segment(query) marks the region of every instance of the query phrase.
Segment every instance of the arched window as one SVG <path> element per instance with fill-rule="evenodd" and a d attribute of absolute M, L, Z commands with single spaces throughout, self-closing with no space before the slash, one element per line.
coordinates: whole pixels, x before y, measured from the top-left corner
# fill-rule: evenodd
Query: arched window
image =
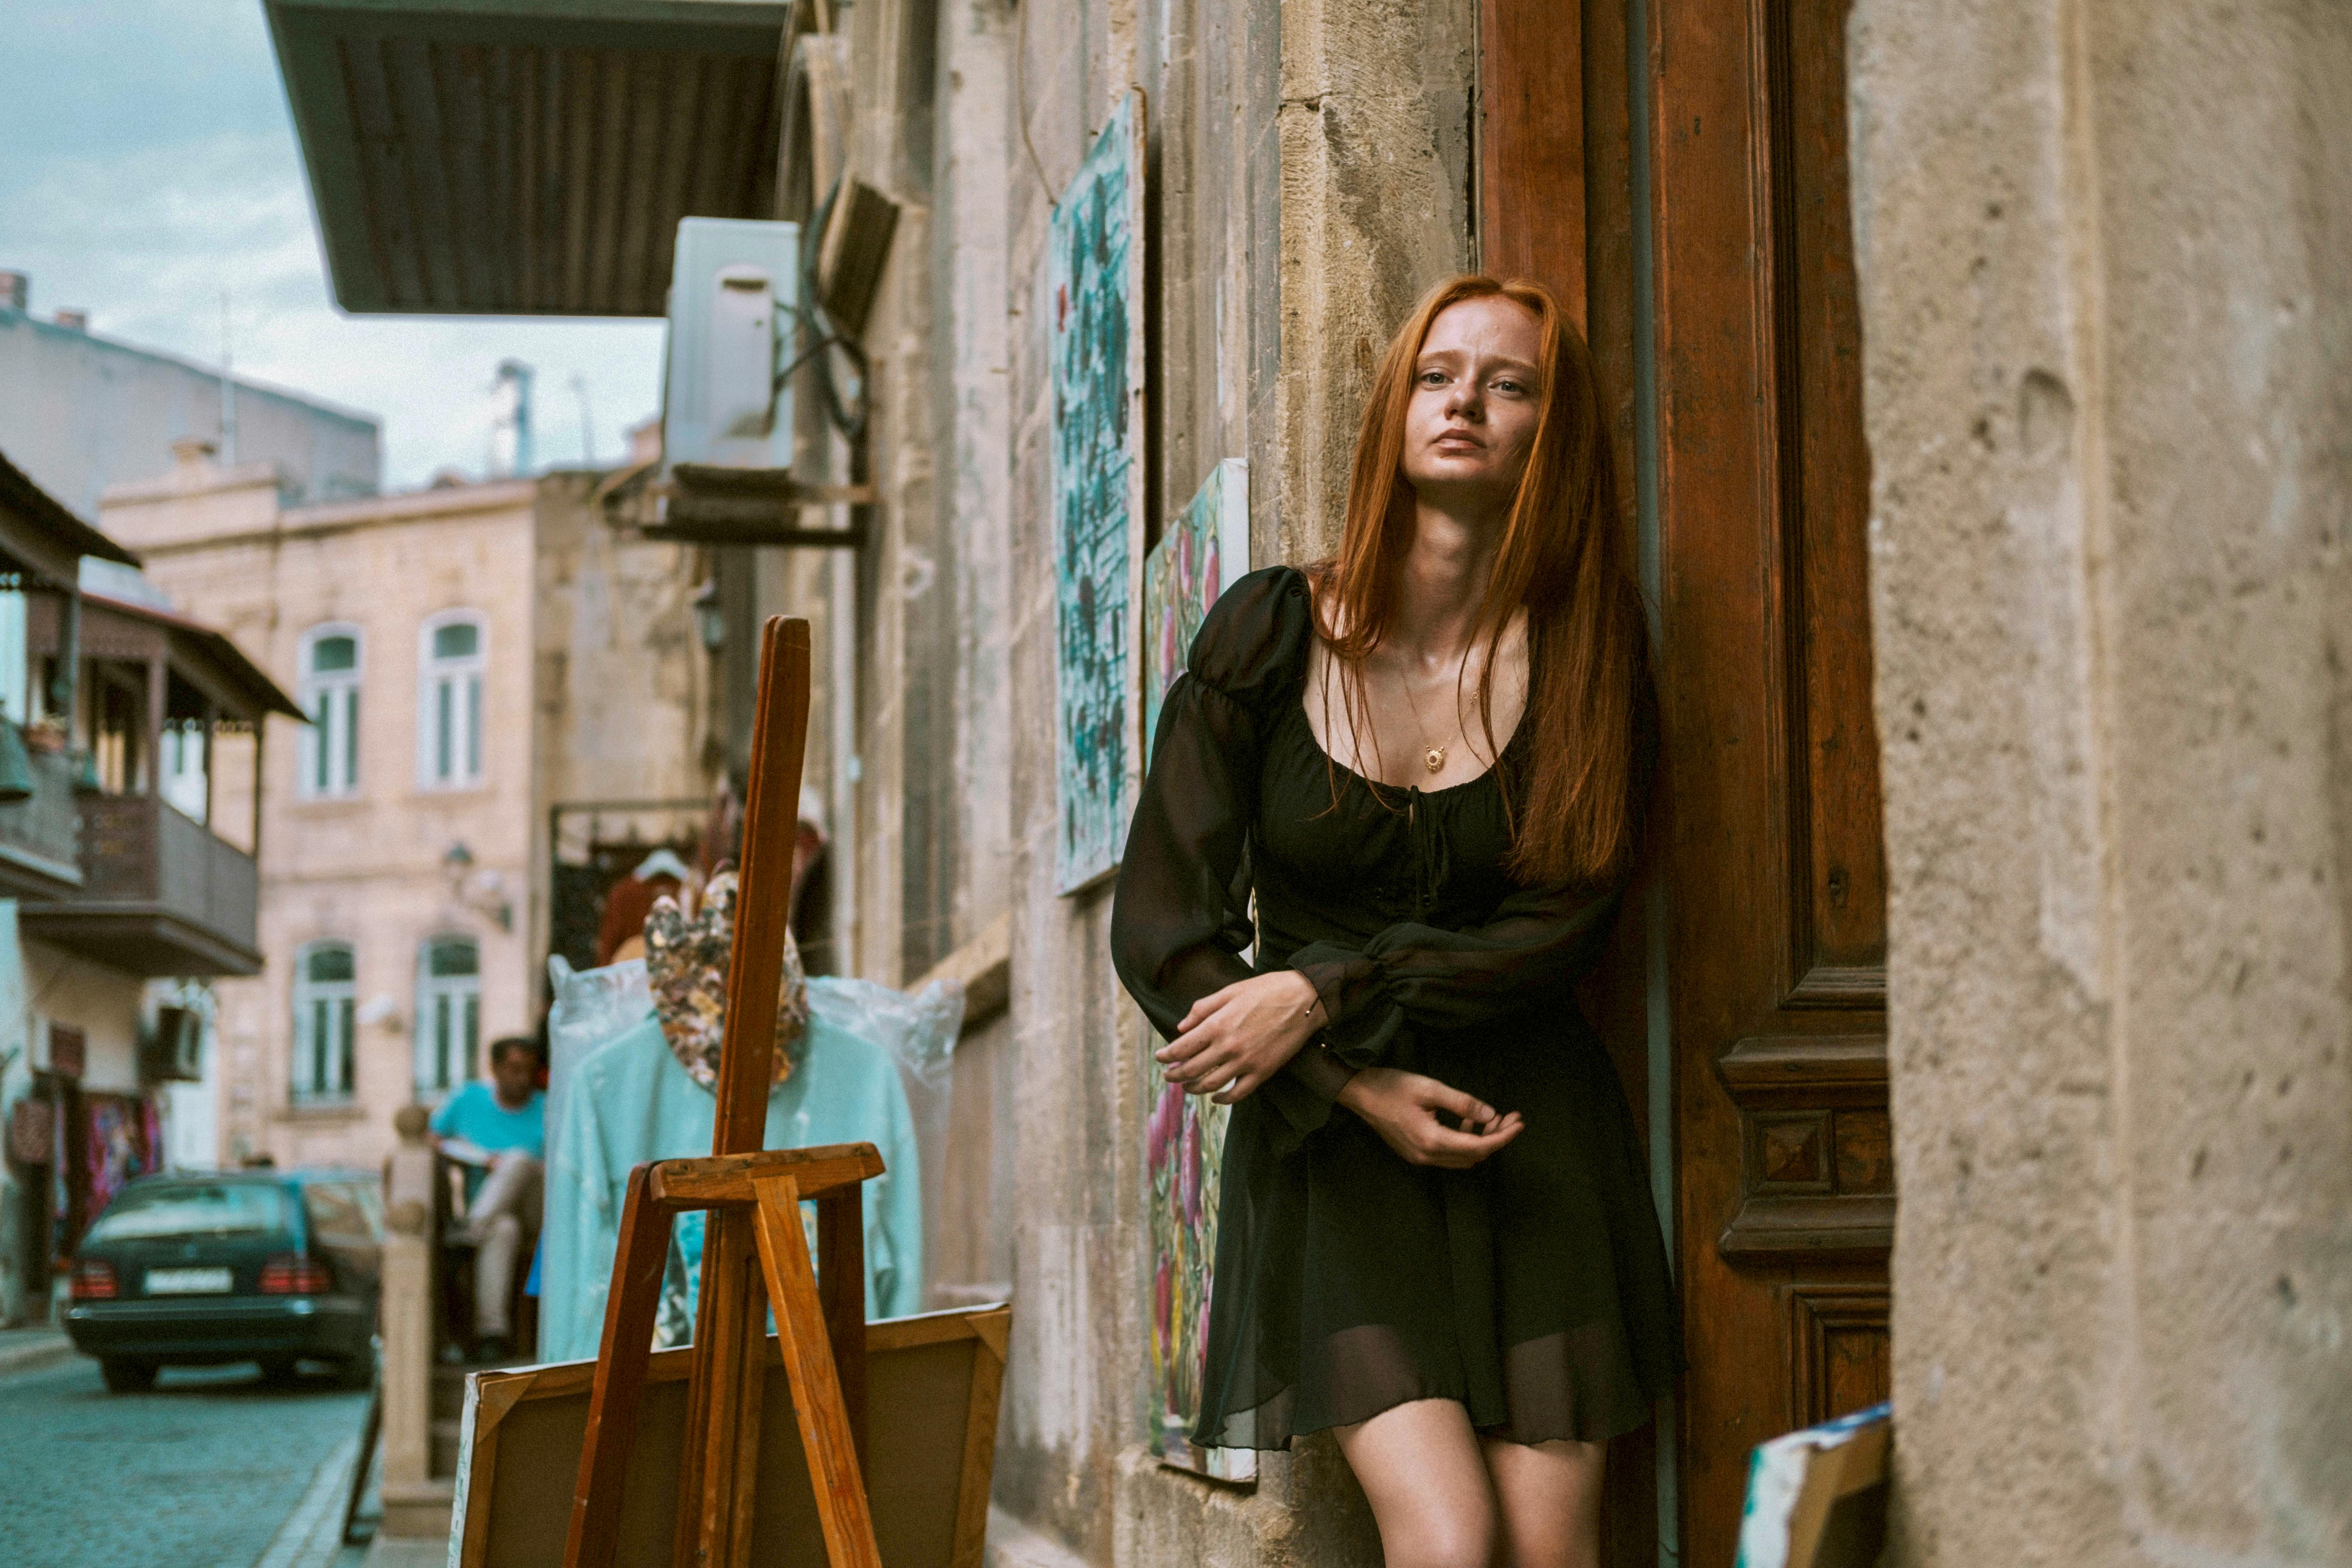
<path fill-rule="evenodd" d="M 420 1098 L 437 1097 L 478 1076 L 479 1012 L 479 962 L 477 942 L 467 935 L 446 935 L 427 940 L 420 955 L 415 1047 L 415 1083 Z"/>
<path fill-rule="evenodd" d="M 301 734 L 297 793 L 309 798 L 330 798 L 352 795 L 358 784 L 360 691 L 362 674 L 362 648 L 357 627 L 332 624 L 312 628 L 301 637 L 299 701 L 311 721 Z"/>
<path fill-rule="evenodd" d="M 291 1099 L 297 1105 L 349 1101 L 355 1090 L 355 953 L 352 945 L 336 940 L 306 944 L 296 955 L 293 991 L 293 1057 L 290 1075 Z"/>
<path fill-rule="evenodd" d="M 428 788 L 461 788 L 479 784 L 482 775 L 485 632 L 480 617 L 468 610 L 436 616 L 424 626 L 420 646 L 419 749 L 420 783 Z"/>

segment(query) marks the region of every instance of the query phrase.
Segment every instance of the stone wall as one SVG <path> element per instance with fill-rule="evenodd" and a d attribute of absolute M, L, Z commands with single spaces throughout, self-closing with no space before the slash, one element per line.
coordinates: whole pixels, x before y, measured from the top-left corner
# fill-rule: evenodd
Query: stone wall
<path fill-rule="evenodd" d="M 1908 1563 L 2298 1563 L 2352 1561 L 2352 12 L 2322 2 L 2167 7 L 1859 0 L 1853 19 L 1853 190 L 1874 469 L 1874 612 L 1889 852 L 1893 1099 L 1902 1205 L 1894 1260 L 1898 1500 L 1895 1562 Z"/>
<path fill-rule="evenodd" d="M 1149 351 L 1146 508 L 1154 538 L 1221 458 L 1251 460 L 1253 563 L 1312 558 L 1334 545 L 1349 442 L 1371 358 L 1423 287 L 1467 263 L 1471 7 L 1326 3 L 1201 7 L 1128 0 L 898 0 L 849 12 L 854 171 L 902 205 L 892 257 L 863 343 L 873 363 L 873 422 L 866 439 L 878 539 L 862 559 L 762 568 L 761 608 L 819 617 L 842 652 L 812 760 L 845 850 L 835 915 L 857 973 L 904 984 L 1007 916 L 1013 928 L 1010 1011 L 960 1047 L 950 1190 L 956 1225 L 932 1258 L 934 1300 L 965 1300 L 1010 1283 L 1017 1309 L 998 1460 L 993 1550 L 1003 1561 L 1372 1562 L 1369 1521 L 1328 1441 L 1265 1459 L 1255 1490 L 1223 1487 L 1160 1468 L 1142 1446 L 1146 1320 L 1139 1182 L 1145 1029 L 1110 972 L 1108 885 L 1067 900 L 1053 890 L 1055 657 L 1043 269 L 1050 207 L 1121 93 L 1140 86 L 1147 103 Z M 843 476 L 847 449 L 830 437 L 802 444 L 811 471 Z"/>
<path fill-rule="evenodd" d="M 609 841 L 625 841 L 632 832 L 647 843 L 700 831 L 716 781 L 718 756 L 710 746 L 713 662 L 698 637 L 693 604 L 703 579 L 696 547 L 639 537 L 611 526 L 594 495 L 604 476 L 576 471 L 548 474 L 537 481 L 532 506 L 532 710 L 529 951 L 542 961 L 551 949 L 552 856 L 579 857 L 593 829 Z M 694 803 L 671 810 L 582 812 L 583 805 L 627 801 Z M 548 841 L 551 808 L 568 805 L 562 844 Z M 543 975 L 533 975 L 535 1005 L 547 995 Z"/>

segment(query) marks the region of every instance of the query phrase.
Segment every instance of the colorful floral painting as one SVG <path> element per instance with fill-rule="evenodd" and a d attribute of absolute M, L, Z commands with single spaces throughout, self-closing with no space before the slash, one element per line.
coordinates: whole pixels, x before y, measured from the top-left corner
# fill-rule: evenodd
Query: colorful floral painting
<path fill-rule="evenodd" d="M 1133 648 L 1142 550 L 1143 279 L 1142 274 L 1143 117 L 1141 94 L 1131 91 L 1119 104 L 1057 204 L 1049 224 L 1046 318 L 1051 389 L 1058 707 L 1056 887 L 1066 894 L 1092 885 L 1116 868 L 1140 776 Z"/>
<path fill-rule="evenodd" d="M 1147 1404 L 1152 1450 L 1168 1462 L 1232 1481 L 1255 1479 L 1255 1453 L 1248 1449 L 1200 1448 L 1188 1436 L 1200 1408 L 1216 1234 L 1219 1175 L 1229 1110 L 1163 1082 L 1155 1064 L 1147 1060 L 1146 1193 L 1152 1268 L 1150 1381 Z M 1220 463 L 1145 562 L 1142 600 L 1147 656 L 1144 689 L 1145 738 L 1147 750 L 1166 696 L 1181 672 L 1193 636 L 1220 593 L 1248 571 L 1247 465 L 1237 459 Z"/>
<path fill-rule="evenodd" d="M 1143 596 L 1147 652 L 1143 734 L 1148 752 L 1166 693 L 1182 669 L 1193 637 L 1220 592 L 1248 571 L 1247 464 L 1239 458 L 1220 462 L 1145 562 Z"/>

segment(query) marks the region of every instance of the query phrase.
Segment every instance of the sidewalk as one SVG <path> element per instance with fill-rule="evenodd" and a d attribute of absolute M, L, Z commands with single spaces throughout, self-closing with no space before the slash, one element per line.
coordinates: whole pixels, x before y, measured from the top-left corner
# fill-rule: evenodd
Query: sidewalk
<path fill-rule="evenodd" d="M 65 1361 L 78 1354 L 64 1332 L 43 1325 L 23 1328 L 0 1330 L 0 1376 L 42 1368 Z"/>
<path fill-rule="evenodd" d="M 361 1439 L 355 1434 L 337 1444 L 319 1465 L 308 1488 L 256 1563 L 254 1568 L 329 1568 L 343 1552 L 341 1528 L 352 1467 Z"/>
<path fill-rule="evenodd" d="M 449 1557 L 447 1542 L 438 1539 L 396 1538 L 378 1535 L 370 1546 L 361 1568 L 443 1568 Z"/>

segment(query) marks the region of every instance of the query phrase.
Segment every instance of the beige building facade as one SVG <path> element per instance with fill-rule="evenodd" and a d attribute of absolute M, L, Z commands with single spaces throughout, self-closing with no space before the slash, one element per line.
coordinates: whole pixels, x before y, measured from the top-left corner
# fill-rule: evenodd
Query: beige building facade
<path fill-rule="evenodd" d="M 618 544 L 590 504 L 594 474 L 444 486 L 409 494 L 285 510 L 270 465 L 222 469 L 193 445 L 163 479 L 108 491 L 106 526 L 137 541 L 151 577 L 180 605 L 224 626 L 295 694 L 313 722 L 274 726 L 264 749 L 260 977 L 218 984 L 222 1161 L 269 1156 L 281 1164 L 376 1164 L 392 1145 L 392 1110 L 486 1075 L 491 1041 L 535 1032 L 547 998 L 551 806 L 566 801 L 684 799 L 705 794 L 700 745 L 707 658 L 692 636 L 693 552 L 673 545 Z M 226 786 L 215 809 L 247 810 Z"/>

